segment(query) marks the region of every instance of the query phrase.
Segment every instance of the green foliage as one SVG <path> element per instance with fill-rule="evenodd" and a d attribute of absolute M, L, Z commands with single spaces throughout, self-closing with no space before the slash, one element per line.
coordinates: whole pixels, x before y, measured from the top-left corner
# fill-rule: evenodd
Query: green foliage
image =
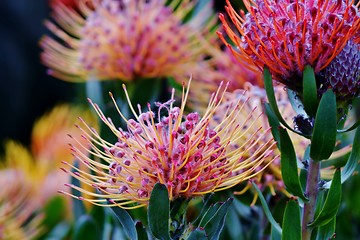
<path fill-rule="evenodd" d="M 300 182 L 298 171 L 298 167 L 297 163 L 296 154 L 291 140 L 287 132 L 284 128 L 280 127 L 279 129 L 280 139 L 281 161 L 281 170 L 283 181 L 286 187 L 287 191 L 288 191 L 296 196 L 298 196 L 307 202 L 307 198 L 304 195 Z"/>
<path fill-rule="evenodd" d="M 74 232 L 72 240 L 73 239 L 82 239 L 93 240 L 97 240 L 101 238 L 100 233 L 98 226 L 95 221 L 91 216 L 87 215 L 82 215 L 76 222 L 74 228 Z"/>
<path fill-rule="evenodd" d="M 313 160 L 318 161 L 329 158 L 333 151 L 335 146 L 337 130 L 336 98 L 334 94 L 330 88 L 328 91 L 324 93 L 320 101 L 319 106 L 317 110 L 311 142 L 310 155 Z"/>
<path fill-rule="evenodd" d="M 287 239 L 296 240 L 301 240 L 301 225 L 300 212 L 300 208 L 297 202 L 296 202 L 292 199 L 290 199 L 287 204 L 284 215 L 282 227 L 283 227 L 282 236 L 281 240 L 289 240 Z"/>
<path fill-rule="evenodd" d="M 307 65 L 304 69 L 303 74 L 303 102 L 305 110 L 309 116 L 314 117 L 316 113 L 318 104 L 317 95 L 317 88 L 315 76 L 313 68 L 311 66 Z"/>
<path fill-rule="evenodd" d="M 112 209 L 115 215 L 123 227 L 126 233 L 131 240 L 135 240 L 138 239 L 137 232 L 135 226 L 135 224 L 133 220 L 127 211 L 119 207 L 114 207 L 110 208 Z"/>
<path fill-rule="evenodd" d="M 335 172 L 335 174 L 332 183 L 326 198 L 323 206 L 320 212 L 314 217 L 314 221 L 308 225 L 311 227 L 323 226 L 329 223 L 335 217 L 340 205 L 341 201 L 342 190 L 341 179 L 341 173 L 339 169 Z"/>
<path fill-rule="evenodd" d="M 159 183 L 156 183 L 152 191 L 149 202 L 148 211 L 148 219 L 149 227 L 151 232 L 156 238 L 161 239 L 170 239 L 169 230 L 170 206 L 169 198 L 168 193 L 166 186 Z"/>

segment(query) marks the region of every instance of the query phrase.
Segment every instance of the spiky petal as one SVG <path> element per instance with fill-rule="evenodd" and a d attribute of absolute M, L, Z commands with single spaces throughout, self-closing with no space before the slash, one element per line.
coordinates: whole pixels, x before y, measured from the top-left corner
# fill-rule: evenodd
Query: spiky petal
<path fill-rule="evenodd" d="M 174 107 L 174 94 L 167 103 L 157 103 L 158 108 L 155 112 L 151 110 L 150 105 L 148 111 L 137 113 L 132 109 L 135 119 L 126 119 L 119 110 L 119 113 L 126 125 L 125 129 L 115 127 L 110 118 L 106 118 L 98 106 L 90 101 L 103 122 L 109 127 L 118 139 L 116 143 L 107 142 L 95 131 L 84 122 L 83 136 L 89 140 L 86 146 L 78 145 L 72 147 L 73 155 L 96 174 L 91 175 L 67 164 L 75 169 L 75 173 L 64 170 L 81 181 L 97 189 L 99 193 L 93 195 L 98 198 L 94 200 L 76 196 L 72 196 L 82 200 L 86 200 L 98 205 L 117 206 L 124 208 L 134 208 L 147 205 L 153 187 L 157 181 L 166 185 L 169 192 L 169 199 L 173 200 L 180 197 L 188 198 L 226 189 L 250 178 L 267 166 L 264 162 L 271 163 L 275 158 L 271 153 L 275 142 L 270 138 L 261 146 L 257 145 L 258 140 L 255 135 L 251 135 L 245 126 L 253 124 L 258 118 L 258 112 L 254 110 L 247 112 L 247 122 L 234 123 L 248 101 L 236 101 L 227 109 L 227 113 L 218 120 L 217 126 L 210 126 L 215 112 L 223 100 L 223 92 L 219 90 L 212 96 L 207 109 L 202 117 L 196 112 L 184 114 L 188 92 L 183 90 L 181 107 Z M 90 153 L 101 161 L 93 160 L 94 158 L 81 154 L 81 150 L 89 144 L 92 148 Z M 235 142 L 239 139 L 246 139 L 240 149 Z M 269 129 L 260 128 L 256 131 L 270 135 Z M 73 185 L 67 185 L 84 193 L 85 190 Z M 249 156 L 247 152 L 257 153 Z"/>

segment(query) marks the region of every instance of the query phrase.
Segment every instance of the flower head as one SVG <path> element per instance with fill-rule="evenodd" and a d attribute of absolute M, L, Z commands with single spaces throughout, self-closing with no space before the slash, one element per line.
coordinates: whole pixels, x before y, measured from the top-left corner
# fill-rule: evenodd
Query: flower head
<path fill-rule="evenodd" d="M 270 138 L 262 147 L 255 144 L 259 140 L 249 134 L 246 125 L 250 125 L 257 119 L 255 111 L 248 112 L 248 122 L 234 123 L 244 107 L 244 102 L 236 101 L 227 110 L 226 114 L 217 120 L 218 124 L 210 127 L 215 112 L 223 100 L 223 93 L 219 90 L 212 96 L 207 109 L 202 117 L 196 112 L 184 114 L 188 92 L 183 90 L 181 107 L 174 106 L 174 90 L 171 98 L 167 103 L 156 103 L 158 109 L 154 112 L 148 104 L 148 111 L 142 113 L 140 105 L 138 113 L 130 106 L 136 119 L 126 119 L 119 109 L 119 113 L 126 125 L 125 129 L 115 127 L 110 118 L 106 118 L 98 106 L 90 101 L 96 111 L 102 120 L 112 131 L 118 139 L 115 143 L 107 142 L 93 129 L 84 122 L 83 137 L 88 140 L 88 145 L 77 144 L 72 147 L 73 155 L 97 174 L 90 175 L 72 166 L 76 171 L 74 173 L 64 169 L 68 173 L 83 182 L 97 189 L 98 193 L 94 194 L 98 199 L 91 200 L 82 197 L 72 196 L 82 200 L 86 200 L 98 205 L 117 206 L 124 208 L 132 208 L 147 205 L 153 186 L 158 182 L 166 185 L 171 200 L 181 197 L 188 198 L 226 189 L 254 176 L 255 169 L 267 167 L 261 164 L 265 161 L 269 163 L 274 159 L 271 148 L 276 143 Z M 81 153 L 82 148 L 91 145 L 90 153 L 102 161 L 97 161 Z M 247 137 L 240 148 L 236 143 L 239 138 L 245 139 Z M 67 185 L 83 193 L 87 191 L 76 186 Z M 257 129 L 264 134 L 270 134 L 268 129 Z M 246 154 L 250 151 L 254 152 L 253 156 Z"/>
<path fill-rule="evenodd" d="M 65 135 L 71 132 L 75 136 L 80 136 L 81 133 L 74 125 L 77 116 L 80 112 L 87 121 L 92 122 L 96 128 L 96 122 L 89 110 L 85 112 L 82 108 L 66 105 L 60 105 L 55 107 L 52 111 L 40 118 L 34 125 L 32 133 L 31 150 L 16 141 L 10 140 L 5 143 L 5 157 L 2 159 L 4 163 L 2 168 L 9 169 L 20 172 L 28 183 L 31 188 L 31 200 L 29 196 L 29 201 L 33 200 L 39 206 L 55 195 L 62 182 L 67 181 L 69 176 L 65 174 L 59 169 L 62 161 L 72 161 L 68 145 L 68 141 Z"/>
<path fill-rule="evenodd" d="M 31 187 L 24 177 L 22 173 L 13 169 L 0 169 L 0 184 L 1 188 L 0 195 L 0 239 L 12 240 L 23 239 L 34 239 L 42 233 L 43 229 L 41 223 L 44 218 L 43 214 L 35 212 L 37 209 L 35 203 L 27 200 L 31 195 Z"/>
<path fill-rule="evenodd" d="M 264 133 L 261 129 L 269 129 L 269 125 L 267 117 L 265 114 L 257 115 L 259 114 L 246 114 L 249 112 L 254 110 L 261 111 L 264 109 L 263 105 L 267 100 L 265 90 L 260 87 L 247 84 L 245 89 L 238 89 L 225 94 L 223 102 L 214 114 L 214 119 L 222 119 L 232 105 L 239 100 L 243 103 L 243 107 L 232 126 L 229 126 L 230 131 L 236 124 L 245 123 L 243 126 L 247 131 L 241 138 L 237 138 L 235 142 L 239 148 L 245 148 L 248 139 L 257 139 L 251 144 L 255 144 L 253 148 L 244 149 L 243 157 L 247 158 L 247 157 L 260 154 L 265 150 L 274 157 L 265 159 L 261 165 L 255 171 L 263 169 L 263 166 L 268 165 L 268 167 L 256 175 L 252 178 L 263 191 L 268 187 L 274 196 L 277 192 L 282 192 L 287 195 L 291 195 L 286 190 L 282 178 L 280 166 L 280 161 L 277 157 L 280 153 L 276 145 L 271 145 L 271 152 L 266 146 L 271 144 L 272 136 L 273 135 Z M 286 92 L 282 86 L 276 86 L 274 89 L 278 103 L 279 109 L 287 122 L 291 122 L 293 117 L 295 114 L 290 103 Z M 290 133 L 293 144 L 296 150 L 297 157 L 300 161 L 309 142 L 309 141 L 301 136 Z M 235 193 L 237 194 L 241 194 L 247 191 L 251 186 L 251 184 L 247 184 L 243 190 Z M 211 121 L 210 126 L 216 126 L 219 121 Z M 256 193 L 252 202 L 255 203 L 257 199 Z M 276 157 L 275 161 L 269 162 L 267 161 Z M 247 101 L 247 99 L 251 99 L 251 101 Z"/>
<path fill-rule="evenodd" d="M 232 21 L 241 35 L 241 38 L 230 28 L 223 15 L 220 15 L 225 30 L 230 38 L 239 48 L 240 52 L 232 51 L 237 58 L 242 58 L 250 62 L 254 62 L 261 70 L 265 65 L 269 68 L 274 78 L 288 86 L 291 89 L 299 92 L 302 88 L 302 73 L 306 65 L 313 67 L 316 74 L 328 66 L 331 62 L 342 50 L 350 39 L 354 37 L 356 44 L 359 40 L 358 31 L 360 27 L 360 14 L 356 6 L 353 5 L 354 1 L 334 0 L 313 1 L 297 0 L 299 1 L 283 0 L 276 1 L 270 0 L 261 1 L 257 0 L 251 1 L 245 0 L 244 3 L 248 11 L 246 15 L 242 12 L 239 14 L 235 11 L 227 0 L 227 11 Z M 227 41 L 222 37 L 220 32 L 220 36 L 225 43 Z"/>
<path fill-rule="evenodd" d="M 190 14 L 196 3 L 190 0 L 180 1 L 173 1 L 167 6 L 165 0 L 79 0 L 78 11 L 63 5 L 55 6 L 54 11 L 54 18 L 57 25 L 47 21 L 45 25 L 62 41 L 57 41 L 46 35 L 40 43 L 44 51 L 42 55 L 42 62 L 51 69 L 49 73 L 58 78 L 70 81 L 83 81 L 91 79 L 105 80 L 110 79 L 120 79 L 124 81 L 129 81 L 141 78 L 170 77 L 169 76 L 184 80 L 184 76 L 192 74 L 192 69 L 197 68 L 197 63 L 204 58 L 205 48 L 201 43 L 209 32 L 209 28 L 215 23 L 208 12 L 211 7 L 211 1 L 195 16 Z"/>
<path fill-rule="evenodd" d="M 360 91 L 360 52 L 359 45 L 350 40 L 343 49 L 326 68 L 322 70 L 319 74 L 320 81 L 322 85 L 321 90 L 325 91 L 329 88 L 332 88 L 337 97 L 338 101 L 345 102 L 351 100 L 355 97 L 359 95 Z"/>

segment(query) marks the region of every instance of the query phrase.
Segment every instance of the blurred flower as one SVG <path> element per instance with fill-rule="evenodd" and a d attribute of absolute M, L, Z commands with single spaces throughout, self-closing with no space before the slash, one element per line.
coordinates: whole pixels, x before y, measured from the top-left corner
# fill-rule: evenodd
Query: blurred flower
<path fill-rule="evenodd" d="M 62 4 L 66 6 L 74 9 L 76 8 L 76 4 L 77 0 L 49 0 L 49 5 L 53 8 L 54 8 L 59 5 Z"/>
<path fill-rule="evenodd" d="M 352 99 L 359 95 L 360 89 L 360 54 L 359 45 L 350 40 L 345 46 L 341 52 L 337 55 L 327 67 L 319 73 L 320 81 L 322 85 L 321 90 L 325 92 L 328 88 L 332 88 L 336 95 L 338 100 L 342 102 L 347 102 Z"/>
<path fill-rule="evenodd" d="M 43 220 L 43 214 L 35 212 L 37 209 L 34 203 L 35 202 L 27 201 L 31 194 L 31 187 L 20 171 L 9 169 L 0 169 L 0 184 L 1 188 L 0 195 L 0 239 L 8 240 L 31 239 L 35 239 L 42 233 L 43 229 L 40 225 Z"/>
<path fill-rule="evenodd" d="M 272 157 L 264 160 L 260 166 L 254 171 L 261 171 L 251 179 L 255 181 L 263 192 L 268 186 L 270 191 L 274 196 L 278 192 L 282 192 L 289 197 L 290 195 L 286 190 L 283 182 L 280 167 L 280 159 L 276 157 L 281 154 L 276 145 L 271 145 L 271 151 L 267 148 L 263 148 L 272 140 L 272 134 L 264 134 L 262 129 L 269 129 L 269 124 L 266 114 L 261 114 L 264 109 L 263 105 L 267 100 L 265 90 L 260 87 L 247 84 L 244 89 L 238 89 L 231 92 L 227 92 L 224 96 L 223 102 L 217 109 L 214 114 L 215 121 L 210 121 L 210 126 L 215 126 L 219 123 L 215 119 L 222 119 L 228 108 L 238 101 L 243 104 L 241 110 L 233 124 L 228 127 L 230 132 L 234 129 L 237 124 L 245 123 L 246 133 L 241 138 L 237 138 L 235 142 L 244 152 L 244 158 L 258 154 L 261 154 L 261 149 L 266 149 L 266 151 L 271 152 Z M 280 111 L 285 120 L 291 124 L 293 118 L 295 113 L 289 101 L 287 93 L 281 85 L 274 88 Z M 296 134 L 289 133 L 291 137 L 299 162 L 303 159 L 303 155 L 309 141 L 301 136 Z M 251 138 L 256 140 L 253 148 L 245 149 L 245 143 Z M 242 191 L 236 192 L 234 194 L 243 194 L 252 186 L 249 182 Z M 255 204 L 258 194 L 254 194 L 253 204 Z M 262 171 L 267 164 L 269 166 Z M 249 114 L 252 110 L 253 114 Z M 274 158 L 276 159 L 271 162 Z"/>
<path fill-rule="evenodd" d="M 34 125 L 32 134 L 31 151 L 21 144 L 11 140 L 7 141 L 5 145 L 4 168 L 10 169 L 21 172 L 24 176 L 27 182 L 31 183 L 32 188 L 31 197 L 35 200 L 39 207 L 56 194 L 59 187 L 61 187 L 63 182 L 68 180 L 69 176 L 60 171 L 61 161 L 72 161 L 72 157 L 68 145 L 68 139 L 67 134 L 71 132 L 76 136 L 80 136 L 80 132 L 74 125 L 78 115 L 82 115 L 87 121 L 92 122 L 96 127 L 96 120 L 90 112 L 77 107 L 73 107 L 66 105 L 59 105 L 50 112 L 38 120 Z"/>
<path fill-rule="evenodd" d="M 171 1 L 167 6 L 164 0 L 123 0 L 119 1 L 113 0 L 78 0 L 78 12 L 63 5 L 54 6 L 53 18 L 57 24 L 47 21 L 46 25 L 56 36 L 59 40 L 46 36 L 41 40 L 41 47 L 45 50 L 42 54 L 42 60 L 45 65 L 50 68 L 49 73 L 58 78 L 69 81 L 78 82 L 94 79 L 102 80 L 115 79 L 130 81 L 142 78 L 173 77 L 183 81 L 185 76 L 189 76 L 205 56 L 205 47 L 201 42 L 210 36 L 215 36 L 209 31 L 216 19 L 211 19 L 211 0 L 197 13 L 192 12 L 197 2 L 188 0 L 180 1 Z"/>
<path fill-rule="evenodd" d="M 246 15 L 242 11 L 239 15 L 227 0 L 227 11 L 241 37 L 240 37 L 230 28 L 223 15 L 219 15 L 225 30 L 231 41 L 239 47 L 239 53 L 229 45 L 234 55 L 256 65 L 262 70 L 264 66 L 269 68 L 274 78 L 297 92 L 302 91 L 302 72 L 307 64 L 313 67 L 316 74 L 327 67 L 331 62 L 342 50 L 350 39 L 355 36 L 354 42 L 358 43 L 359 39 L 358 31 L 360 27 L 359 13 L 357 7 L 353 5 L 354 1 L 335 0 L 319 1 L 306 1 L 302 0 L 296 1 L 285 0 L 273 1 L 269 0 L 261 1 L 256 0 L 252 1 L 245 0 L 244 3 L 248 11 Z M 221 33 L 219 33 L 220 37 L 226 42 Z"/>
<path fill-rule="evenodd" d="M 271 137 L 260 146 L 255 135 L 249 135 L 247 126 L 252 125 L 254 120 L 258 118 L 253 111 L 247 112 L 247 122 L 237 123 L 236 120 L 249 100 L 243 102 L 235 101 L 226 111 L 223 117 L 216 120 L 218 124 L 212 128 L 209 124 L 223 99 L 223 91 L 218 90 L 211 98 L 207 109 L 201 118 L 197 112 L 184 114 L 189 88 L 186 92 L 183 90 L 180 108 L 173 106 L 174 101 L 174 89 L 171 100 L 164 103 L 155 103 L 158 108 L 156 112 L 152 111 L 149 103 L 147 112 L 142 112 L 139 105 L 139 113 L 135 112 L 129 99 L 129 104 L 136 119 L 126 119 L 119 110 L 119 114 L 126 124 L 126 129 L 116 128 L 110 118 L 106 118 L 98 106 L 90 101 L 102 120 L 112 131 L 119 140 L 115 143 L 111 143 L 101 138 L 97 132 L 83 121 L 85 128 L 81 128 L 88 144 L 75 144 L 72 148 L 74 156 L 95 173 L 91 175 L 70 165 L 76 172 L 65 171 L 85 183 L 97 189 L 98 193 L 92 195 L 98 198 L 93 200 L 63 192 L 81 200 L 85 200 L 101 206 L 118 206 L 124 208 L 136 208 L 147 204 L 154 185 L 159 182 L 167 186 L 170 200 L 181 197 L 188 198 L 230 188 L 238 183 L 254 177 L 254 170 L 258 170 L 256 174 L 266 167 L 265 161 L 269 163 L 275 159 L 272 148 L 276 144 Z M 98 161 L 80 152 L 89 145 L 93 146 L 90 152 Z M 270 135 L 270 129 L 258 129 L 260 135 Z M 83 193 L 87 191 L 71 184 L 67 185 Z M 246 138 L 241 146 L 237 146 L 237 140 Z"/>

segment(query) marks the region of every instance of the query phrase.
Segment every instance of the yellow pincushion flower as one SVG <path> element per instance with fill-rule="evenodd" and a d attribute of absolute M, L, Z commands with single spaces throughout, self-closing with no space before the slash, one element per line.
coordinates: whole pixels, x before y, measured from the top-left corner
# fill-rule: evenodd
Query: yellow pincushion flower
<path fill-rule="evenodd" d="M 3 168 L 16 170 L 21 172 L 32 187 L 31 197 L 35 199 L 39 206 L 55 195 L 59 187 L 61 187 L 63 182 L 68 180 L 68 176 L 60 170 L 61 162 L 66 161 L 72 162 L 73 158 L 70 154 L 68 146 L 69 138 L 67 135 L 72 131 L 72 134 L 80 137 L 81 132 L 74 125 L 78 115 L 81 115 L 96 127 L 96 121 L 91 112 L 78 107 L 74 107 L 67 105 L 61 105 L 56 107 L 49 113 L 45 115 L 36 122 L 33 128 L 31 145 L 29 150 L 21 144 L 11 140 L 7 141 L 5 145 L 5 152 Z"/>
<path fill-rule="evenodd" d="M 60 40 L 60 41 L 46 35 L 40 43 L 43 49 L 42 60 L 45 65 L 50 68 L 49 73 L 54 76 L 63 80 L 78 82 L 94 79 L 102 80 L 115 79 L 130 81 L 142 78 L 174 77 L 184 81 L 184 77 L 192 74 L 193 69 L 197 68 L 197 62 L 203 61 L 206 49 L 202 42 L 207 38 L 215 35 L 208 30 L 215 22 L 215 18 L 211 19 L 211 1 L 196 15 L 191 13 L 197 1 L 185 0 L 181 1 L 175 0 L 167 4 L 165 0 L 118 1 L 114 0 L 78 0 L 78 11 L 61 4 L 54 7 L 53 17 L 55 24 L 47 20 L 46 25 Z"/>

